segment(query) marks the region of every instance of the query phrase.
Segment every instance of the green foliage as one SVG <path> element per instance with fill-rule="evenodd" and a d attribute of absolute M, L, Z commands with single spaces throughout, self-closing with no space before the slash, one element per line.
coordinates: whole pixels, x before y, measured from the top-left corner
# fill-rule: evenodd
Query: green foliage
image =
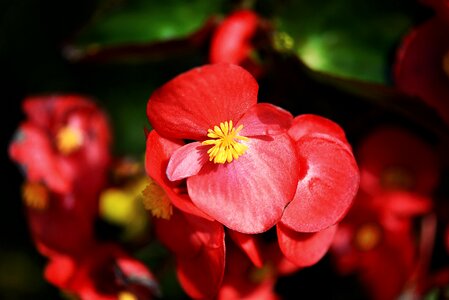
<path fill-rule="evenodd" d="M 144 0 L 128 0 L 121 3 L 113 8 L 103 13 L 101 7 L 98 13 L 93 17 L 92 21 L 81 35 L 78 41 L 80 45 L 108 45 L 128 43 L 147 43 L 167 40 L 185 37 L 199 29 L 211 15 L 220 11 L 223 0 L 193 0 L 189 1 L 173 0 L 154 1 Z"/>
<path fill-rule="evenodd" d="M 389 68 L 394 50 L 403 35 L 412 24 L 412 2 L 403 0 L 385 1 L 369 0 L 365 1 L 351 0 L 346 1 L 332 0 L 317 0 L 313 1 L 301 0 L 283 2 L 275 19 L 280 30 L 289 34 L 295 41 L 294 51 L 310 68 L 340 76 L 382 83 L 386 82 L 390 72 Z"/>

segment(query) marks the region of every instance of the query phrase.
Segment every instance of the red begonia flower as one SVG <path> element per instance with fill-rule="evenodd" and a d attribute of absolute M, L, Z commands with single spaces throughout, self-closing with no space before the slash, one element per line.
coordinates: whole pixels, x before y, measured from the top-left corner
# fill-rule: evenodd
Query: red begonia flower
<path fill-rule="evenodd" d="M 70 254 L 79 253 L 93 241 L 93 223 L 98 211 L 98 196 L 105 183 L 110 157 L 109 151 L 110 133 L 106 117 L 93 102 L 86 98 L 74 95 L 57 95 L 53 96 L 27 98 L 22 105 L 28 118 L 20 127 L 16 136 L 9 149 L 11 158 L 22 166 L 27 180 L 23 187 L 23 198 L 27 206 L 27 213 L 32 237 L 36 243 L 63 253 Z"/>
<path fill-rule="evenodd" d="M 348 216 L 339 225 L 332 247 L 332 251 L 339 271 L 345 274 L 354 272 L 358 274 L 362 282 L 374 299 L 396 299 L 404 288 L 407 282 L 411 277 L 416 266 L 416 248 L 412 231 L 402 228 L 392 230 L 384 226 L 380 221 L 380 213 L 375 206 L 372 206 L 368 198 L 358 197 Z"/>
<path fill-rule="evenodd" d="M 426 103 L 437 111 L 445 122 L 449 124 L 449 40 L 447 37 L 449 33 L 449 10 L 447 7 L 445 16 L 437 16 L 413 29 L 405 38 L 398 52 L 395 67 L 395 81 L 400 90 L 410 95 L 419 97 Z"/>
<path fill-rule="evenodd" d="M 359 181 L 358 167 L 342 130 L 338 125 L 322 117 L 307 115 L 296 117 L 289 133 L 296 142 L 300 166 L 300 178 L 293 201 L 286 207 L 280 223 L 295 231 L 302 232 L 317 232 L 336 224 L 347 212 L 358 189 Z"/>
<path fill-rule="evenodd" d="M 425 196 L 431 194 L 435 188 L 438 182 L 439 172 L 439 168 L 435 153 L 429 145 L 410 133 L 402 129 L 392 127 L 378 129 L 370 135 L 363 141 L 357 152 L 361 176 L 361 188 L 364 192 L 373 196 L 377 195 L 381 192 L 392 191 L 408 191 L 420 194 Z"/>
<path fill-rule="evenodd" d="M 261 69 L 255 61 L 250 58 L 250 53 L 254 50 L 253 41 L 259 26 L 259 17 L 255 12 L 248 10 L 239 10 L 226 17 L 224 21 L 219 25 L 213 34 L 210 48 L 209 57 L 210 63 L 230 63 L 240 65 L 256 76 L 260 73 Z"/>
<path fill-rule="evenodd" d="M 9 151 L 11 158 L 19 163 L 23 168 L 29 181 L 34 182 L 42 182 L 53 191 L 60 193 L 70 193 L 75 189 L 97 189 L 104 184 L 106 170 L 110 159 L 109 151 L 110 137 L 110 132 L 106 117 L 96 106 L 93 102 L 86 98 L 75 95 L 57 95 L 53 96 L 32 97 L 27 99 L 23 102 L 23 108 L 29 120 L 21 124 L 15 139 L 11 145 Z"/>
<path fill-rule="evenodd" d="M 153 295 L 157 295 L 160 293 L 156 282 L 152 274 L 148 271 L 147 267 L 140 262 L 128 256 L 124 251 L 114 244 L 98 244 L 87 248 L 83 254 L 78 256 L 70 256 L 62 254 L 54 253 L 50 256 L 50 260 L 45 270 L 45 276 L 47 280 L 61 289 L 82 299 L 96 299 L 101 300 L 124 299 L 151 299 Z"/>
<path fill-rule="evenodd" d="M 280 219 L 284 208 L 292 199 L 298 180 L 299 167 L 293 142 L 286 132 L 293 118 L 288 112 L 269 104 L 257 104 L 257 83 L 249 73 L 237 66 L 226 64 L 217 64 L 197 68 L 180 75 L 153 93 L 148 103 L 147 114 L 153 127 L 162 137 L 172 139 L 183 139 L 197 141 L 186 145 L 175 151 L 171 157 L 167 167 L 168 178 L 173 181 L 187 178 L 188 193 L 196 206 L 208 215 L 230 228 L 243 233 L 255 233 L 262 232 L 270 228 Z"/>

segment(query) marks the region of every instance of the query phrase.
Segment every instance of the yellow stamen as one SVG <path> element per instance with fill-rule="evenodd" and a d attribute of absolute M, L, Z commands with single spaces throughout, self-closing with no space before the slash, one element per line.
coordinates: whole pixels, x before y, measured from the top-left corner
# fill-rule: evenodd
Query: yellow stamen
<path fill-rule="evenodd" d="M 381 177 L 381 185 L 386 189 L 400 189 L 409 190 L 413 188 L 414 182 L 413 178 L 409 172 L 405 169 L 400 167 L 390 167 L 383 171 Z"/>
<path fill-rule="evenodd" d="M 118 294 L 118 300 L 137 300 L 138 298 L 132 293 L 127 291 L 123 291 Z"/>
<path fill-rule="evenodd" d="M 443 69 L 447 77 L 449 77 L 449 50 L 443 57 Z"/>
<path fill-rule="evenodd" d="M 48 206 L 49 196 L 47 188 L 41 183 L 25 182 L 22 187 L 22 195 L 23 199 L 27 206 L 36 210 L 41 211 L 45 210 Z"/>
<path fill-rule="evenodd" d="M 56 136 L 56 143 L 58 150 L 64 154 L 69 154 L 74 151 L 79 149 L 83 142 L 83 136 L 81 131 L 77 128 L 69 126 L 65 126 L 60 129 L 59 130 Z"/>
<path fill-rule="evenodd" d="M 173 209 L 170 200 L 163 189 L 153 180 L 149 177 L 149 182 L 145 189 L 142 191 L 143 197 L 143 202 L 145 209 L 151 211 L 152 215 L 156 217 L 166 219 L 168 221 L 173 213 Z"/>
<path fill-rule="evenodd" d="M 371 250 L 376 247 L 379 243 L 381 239 L 381 230 L 378 225 L 374 224 L 365 224 L 358 229 L 355 236 L 355 243 L 358 248 L 363 251 L 367 251 Z"/>
<path fill-rule="evenodd" d="M 209 160 L 215 163 L 223 164 L 226 162 L 230 163 L 233 159 L 237 159 L 244 154 L 248 147 L 248 146 L 241 143 L 238 141 L 248 141 L 250 140 L 246 137 L 237 134 L 243 129 L 243 125 L 241 125 L 236 128 L 233 127 L 233 120 L 220 123 L 220 126 L 216 126 L 212 129 L 209 129 L 207 135 L 211 139 L 203 141 L 201 145 L 214 145 L 207 152 L 209 155 Z"/>

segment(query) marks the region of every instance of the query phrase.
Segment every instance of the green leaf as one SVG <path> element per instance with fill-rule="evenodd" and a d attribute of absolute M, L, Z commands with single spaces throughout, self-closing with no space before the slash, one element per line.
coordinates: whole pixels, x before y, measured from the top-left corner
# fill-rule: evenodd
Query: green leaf
<path fill-rule="evenodd" d="M 211 14 L 219 12 L 222 6 L 223 0 L 192 0 L 188 1 L 174 0 L 153 1 L 145 0 L 128 0 L 111 10 L 105 13 L 100 13 L 94 16 L 91 23 L 79 37 L 77 41 L 78 45 L 112 45 L 134 43 L 147 43 L 185 37 L 200 28 Z M 98 10 L 101 12 L 101 6 Z"/>
<path fill-rule="evenodd" d="M 279 6 L 280 11 L 276 20 L 279 29 L 288 34 L 294 39 L 294 51 L 310 68 L 339 76 L 381 83 L 388 82 L 392 55 L 397 44 L 412 23 L 412 12 L 411 1 L 403 0 L 368 0 L 364 1 L 354 0 L 341 1 L 337 0 L 298 0 L 288 2 L 284 5 Z"/>

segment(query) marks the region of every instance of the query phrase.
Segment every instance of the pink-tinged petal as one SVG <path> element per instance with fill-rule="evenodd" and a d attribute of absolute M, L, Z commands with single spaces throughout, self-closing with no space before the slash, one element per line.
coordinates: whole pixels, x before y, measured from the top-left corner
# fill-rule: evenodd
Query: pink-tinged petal
<path fill-rule="evenodd" d="M 316 115 L 308 114 L 304 114 L 294 118 L 293 123 L 291 127 L 288 132 L 291 137 L 296 141 L 297 141 L 302 137 L 308 134 L 320 133 L 329 135 L 334 137 L 347 144 L 345 133 L 341 127 L 337 124 L 330 120 Z"/>
<path fill-rule="evenodd" d="M 66 161 L 57 155 L 45 131 L 28 122 L 22 124 L 12 144 L 10 145 L 9 152 L 10 157 L 21 165 L 25 171 L 29 181 L 43 181 L 52 190 L 61 193 L 65 193 L 70 192 L 72 188 L 73 178 L 70 168 Z"/>
<path fill-rule="evenodd" d="M 184 212 L 199 216 L 210 220 L 214 220 L 201 211 L 192 203 L 182 182 L 173 182 L 167 179 L 166 171 L 170 156 L 177 150 L 181 148 L 183 144 L 181 141 L 171 140 L 163 138 L 154 130 L 148 134 L 147 138 L 145 162 L 145 166 L 147 174 L 165 191 L 173 205 Z"/>
<path fill-rule="evenodd" d="M 233 13 L 222 22 L 214 33 L 212 39 L 210 49 L 210 61 L 213 63 L 225 62 L 239 65 L 246 59 L 247 59 L 253 47 L 252 46 L 251 41 L 255 34 L 258 26 L 258 16 L 253 12 L 249 10 L 242 10 Z"/>
<path fill-rule="evenodd" d="M 174 152 L 170 158 L 167 168 L 167 176 L 169 180 L 174 181 L 183 179 L 197 174 L 209 159 L 209 154 L 208 156 L 207 151 L 210 146 L 205 146 L 198 142 L 194 142 L 189 144 L 185 145 Z"/>
<path fill-rule="evenodd" d="M 245 154 L 230 163 L 220 164 L 215 164 L 211 162 L 206 163 L 201 171 L 195 176 L 189 177 L 187 181 L 188 191 L 194 204 L 207 214 L 231 229 L 244 233 L 258 233 L 268 230 L 278 221 L 286 204 L 290 202 L 293 197 L 297 182 L 299 170 L 294 146 L 287 134 L 263 138 L 252 138 L 247 142 L 248 148 Z"/>
<path fill-rule="evenodd" d="M 262 103 L 256 105 L 249 109 L 247 113 L 241 118 L 237 126 L 243 125 L 243 129 L 239 134 L 247 137 L 256 136 L 263 136 L 273 134 L 285 133 L 290 128 L 293 118 L 293 116 L 287 111 L 279 107 L 266 103 Z"/>
<path fill-rule="evenodd" d="M 322 134 L 306 135 L 298 141 L 296 145 L 298 152 L 301 171 L 300 178 L 294 198 L 285 210 L 281 222 L 297 232 L 314 232 L 322 230 L 338 222 L 346 213 L 350 207 L 358 189 L 359 183 L 359 174 L 357 165 L 353 156 L 347 145 L 338 140 Z"/>
<path fill-rule="evenodd" d="M 223 122 L 232 120 L 236 124 L 243 114 L 257 102 L 258 84 L 251 74 L 239 66 L 227 64 L 215 64 L 196 68 L 178 76 L 154 92 L 150 98 L 147 107 L 147 115 L 152 125 L 162 136 L 171 138 L 180 139 L 202 140 L 206 138 L 207 130 Z"/>
<path fill-rule="evenodd" d="M 250 235 L 231 230 L 228 231 L 230 236 L 235 243 L 248 257 L 255 266 L 261 268 L 263 264 L 261 249 L 257 239 L 254 235 Z"/>
<path fill-rule="evenodd" d="M 263 252 L 263 260 L 267 262 L 273 266 L 276 273 L 280 276 L 285 276 L 290 275 L 295 272 L 302 268 L 298 266 L 285 257 L 285 256 L 280 249 L 279 245 L 277 240 L 267 245 Z"/>
<path fill-rule="evenodd" d="M 300 267 L 310 266 L 318 262 L 327 252 L 330 247 L 337 228 L 337 226 L 333 226 L 321 231 L 313 233 L 303 233 L 294 231 L 281 224 L 277 225 L 278 242 L 281 250 L 287 258 Z"/>

